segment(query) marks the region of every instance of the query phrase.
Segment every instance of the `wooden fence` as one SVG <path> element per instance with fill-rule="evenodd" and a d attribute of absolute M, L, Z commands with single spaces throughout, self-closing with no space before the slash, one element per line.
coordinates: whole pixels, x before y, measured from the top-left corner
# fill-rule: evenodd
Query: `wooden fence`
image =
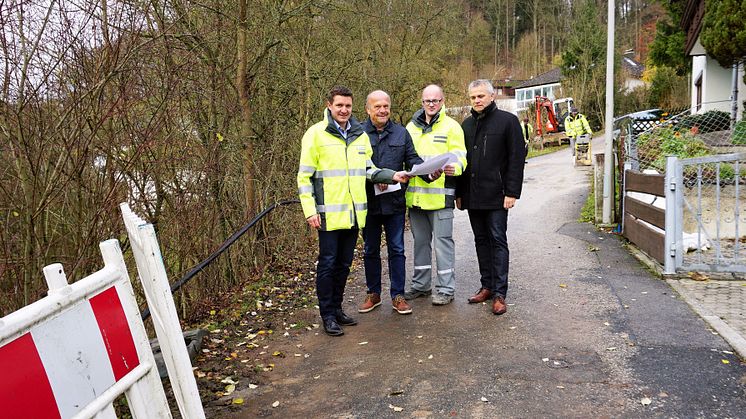
<path fill-rule="evenodd" d="M 665 255 L 665 209 L 657 207 L 651 203 L 647 203 L 628 195 L 629 192 L 637 192 L 657 197 L 665 198 L 664 186 L 665 182 L 665 174 L 646 174 L 628 169 L 625 173 L 624 198 L 624 226 L 623 233 L 625 237 L 650 256 L 663 264 Z M 657 227 L 661 230 L 653 228 L 649 225 Z"/>

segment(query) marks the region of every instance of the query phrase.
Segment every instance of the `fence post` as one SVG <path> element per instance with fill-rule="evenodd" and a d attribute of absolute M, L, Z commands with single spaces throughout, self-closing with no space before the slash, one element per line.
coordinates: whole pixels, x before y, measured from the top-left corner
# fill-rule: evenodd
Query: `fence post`
<path fill-rule="evenodd" d="M 676 273 L 676 249 L 677 232 L 676 223 L 678 210 L 676 196 L 676 169 L 678 160 L 676 156 L 666 156 L 666 166 L 664 190 L 666 207 L 665 208 L 665 240 L 664 263 L 664 274 L 671 275 Z"/>

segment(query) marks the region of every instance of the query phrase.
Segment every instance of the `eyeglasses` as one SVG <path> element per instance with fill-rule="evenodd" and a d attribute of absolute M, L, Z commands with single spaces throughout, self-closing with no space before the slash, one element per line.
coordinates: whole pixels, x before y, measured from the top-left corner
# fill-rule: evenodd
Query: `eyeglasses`
<path fill-rule="evenodd" d="M 443 99 L 429 99 L 427 100 L 423 100 L 422 103 L 428 105 L 436 105 L 440 103 Z"/>

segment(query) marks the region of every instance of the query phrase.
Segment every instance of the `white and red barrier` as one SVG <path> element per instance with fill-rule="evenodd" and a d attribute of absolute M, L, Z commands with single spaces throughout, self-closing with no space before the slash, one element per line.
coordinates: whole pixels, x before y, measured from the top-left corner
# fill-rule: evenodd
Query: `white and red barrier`
<path fill-rule="evenodd" d="M 61 264 L 49 265 L 43 270 L 50 290 L 48 296 L 0 319 L 0 418 L 62 418 L 115 417 L 112 403 L 121 393 L 126 395 L 132 415 L 137 418 L 170 418 L 171 414 L 157 370 L 117 240 L 109 240 L 100 244 L 105 266 L 99 271 L 68 286 Z"/>
<path fill-rule="evenodd" d="M 116 417 L 112 402 L 122 394 L 126 395 L 130 412 L 135 419 L 155 419 L 172 417 L 119 245 L 117 239 L 99 243 L 105 268 L 69 285 L 61 264 L 52 264 L 43 269 L 49 289 L 48 296 L 0 319 L 0 419 L 88 418 L 107 419 Z M 182 417 L 186 419 L 205 419 L 204 413 L 153 226 L 136 216 L 125 203 L 121 208 L 137 266 L 176 401 Z"/>

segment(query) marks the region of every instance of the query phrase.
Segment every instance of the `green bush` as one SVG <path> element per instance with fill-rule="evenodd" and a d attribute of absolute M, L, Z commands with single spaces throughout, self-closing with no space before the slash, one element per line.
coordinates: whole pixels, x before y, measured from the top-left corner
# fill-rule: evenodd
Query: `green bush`
<path fill-rule="evenodd" d="M 688 115 L 682 118 L 677 125 L 680 130 L 689 129 L 689 130 L 694 129 L 696 133 L 705 133 L 725 130 L 730 127 L 730 116 L 727 112 L 721 111 L 713 110 L 700 114 Z"/>
<path fill-rule="evenodd" d="M 649 162 L 650 166 L 660 171 L 664 171 L 666 163 L 665 160 L 666 156 L 677 156 L 680 158 L 686 158 L 703 156 L 711 154 L 707 145 L 688 130 L 680 130 L 679 127 L 658 127 L 647 133 L 641 134 L 638 140 L 638 156 L 641 161 Z"/>

